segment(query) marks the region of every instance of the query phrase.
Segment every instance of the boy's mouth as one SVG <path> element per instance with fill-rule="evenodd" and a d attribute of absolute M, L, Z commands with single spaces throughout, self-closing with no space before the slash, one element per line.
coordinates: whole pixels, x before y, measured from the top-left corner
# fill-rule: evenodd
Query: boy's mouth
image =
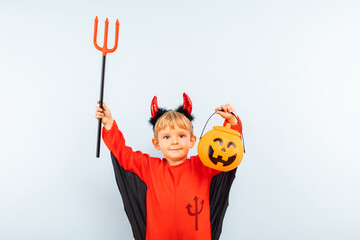
<path fill-rule="evenodd" d="M 180 151 L 181 149 L 182 148 L 179 148 L 175 149 L 170 149 L 170 151 Z"/>

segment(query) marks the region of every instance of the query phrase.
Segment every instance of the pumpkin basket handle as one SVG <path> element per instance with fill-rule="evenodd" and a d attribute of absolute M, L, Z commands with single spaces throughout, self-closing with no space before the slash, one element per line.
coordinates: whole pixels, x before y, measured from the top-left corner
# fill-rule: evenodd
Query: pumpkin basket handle
<path fill-rule="evenodd" d="M 241 129 L 240 135 L 241 133 L 241 139 L 243 144 L 244 154 L 245 152 L 245 142 L 244 137 L 242 131 L 242 130 L 238 117 L 232 112 L 230 113 L 236 118 L 239 128 L 240 129 Z M 202 137 L 207 124 L 211 118 L 212 117 L 217 113 L 215 111 L 208 119 L 205 124 L 200 136 L 200 140 L 199 138 L 200 141 Z M 219 110 L 222 111 L 224 110 Z"/>

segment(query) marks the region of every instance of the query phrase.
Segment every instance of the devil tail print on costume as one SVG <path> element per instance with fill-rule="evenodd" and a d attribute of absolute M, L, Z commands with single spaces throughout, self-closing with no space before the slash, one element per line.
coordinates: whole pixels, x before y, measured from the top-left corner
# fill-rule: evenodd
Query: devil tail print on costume
<path fill-rule="evenodd" d="M 201 201 L 201 207 L 202 208 L 198 209 L 198 200 L 199 200 L 197 196 L 195 196 L 194 199 L 195 204 L 194 211 L 193 213 L 191 210 L 191 209 L 193 206 L 189 203 L 186 208 L 187 208 L 187 211 L 190 216 L 195 216 L 195 231 L 198 231 L 198 216 L 201 212 L 203 208 L 204 202 L 204 200 Z"/>

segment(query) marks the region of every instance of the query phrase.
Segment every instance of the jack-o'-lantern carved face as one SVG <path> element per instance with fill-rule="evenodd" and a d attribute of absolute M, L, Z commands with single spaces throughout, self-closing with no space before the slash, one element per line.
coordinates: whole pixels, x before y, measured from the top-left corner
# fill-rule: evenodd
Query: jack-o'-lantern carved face
<path fill-rule="evenodd" d="M 231 141 L 227 142 L 224 140 L 220 138 L 215 138 L 209 147 L 208 152 L 209 159 L 216 165 L 217 164 L 222 162 L 223 166 L 228 166 L 233 163 L 237 156 L 237 147 L 235 143 Z"/>
<path fill-rule="evenodd" d="M 230 128 L 232 126 L 229 124 L 224 127 L 220 126 L 216 126 L 211 130 L 204 135 L 200 140 L 198 146 L 198 153 L 200 158 L 204 165 L 222 171 L 229 171 L 237 167 L 241 162 L 243 157 L 244 151 L 243 145 L 240 137 L 240 133 Z"/>

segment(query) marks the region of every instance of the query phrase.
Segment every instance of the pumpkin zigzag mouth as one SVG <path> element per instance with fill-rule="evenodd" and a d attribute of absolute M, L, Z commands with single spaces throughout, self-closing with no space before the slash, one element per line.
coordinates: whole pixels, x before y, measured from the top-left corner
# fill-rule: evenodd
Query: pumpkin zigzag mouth
<path fill-rule="evenodd" d="M 212 147 L 213 146 L 209 146 L 208 153 L 209 158 L 216 166 L 219 162 L 222 163 L 224 167 L 231 165 L 235 160 L 237 156 L 237 154 L 232 155 L 234 156 L 228 157 L 228 160 L 226 161 L 222 159 L 222 155 L 221 157 L 219 154 L 217 158 L 213 157 L 214 151 Z"/>

